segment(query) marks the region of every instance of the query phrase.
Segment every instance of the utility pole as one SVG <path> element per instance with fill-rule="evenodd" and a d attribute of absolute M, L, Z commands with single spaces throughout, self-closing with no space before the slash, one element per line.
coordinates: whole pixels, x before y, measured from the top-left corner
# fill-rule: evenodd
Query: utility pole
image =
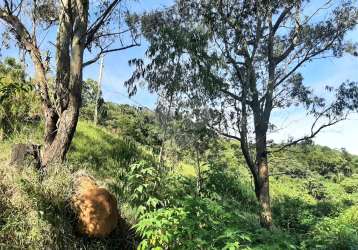
<path fill-rule="evenodd" d="M 98 122 L 98 117 L 99 105 L 99 101 L 101 93 L 101 84 L 103 76 L 104 60 L 104 56 L 103 53 L 100 57 L 100 64 L 99 77 L 97 85 L 96 101 L 95 105 L 94 118 L 94 122 L 97 126 Z"/>
<path fill-rule="evenodd" d="M 26 67 L 26 59 L 25 61 L 26 54 L 26 50 L 20 47 L 19 50 L 19 57 L 20 63 L 22 67 L 24 72 L 26 72 L 27 68 Z"/>

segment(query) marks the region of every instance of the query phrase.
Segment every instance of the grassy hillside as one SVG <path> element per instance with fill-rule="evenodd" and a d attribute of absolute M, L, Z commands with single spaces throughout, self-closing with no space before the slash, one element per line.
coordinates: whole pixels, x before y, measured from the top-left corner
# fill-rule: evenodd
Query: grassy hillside
<path fill-rule="evenodd" d="M 0 249 L 129 249 L 137 247 L 141 249 L 358 249 L 358 192 L 357 157 L 338 151 L 318 146 L 298 146 L 287 151 L 275 153 L 270 156 L 272 173 L 271 180 L 272 202 L 275 226 L 271 232 L 260 227 L 257 215 L 258 208 L 252 186 L 250 176 L 243 162 L 237 143 L 220 139 L 220 153 L 211 158 L 204 166 L 202 191 L 199 195 L 195 190 L 196 184 L 196 175 L 190 158 L 182 157 L 171 171 L 158 168 L 158 157 L 156 148 L 150 147 L 150 143 L 131 137 L 129 133 L 115 131 L 111 128 L 97 127 L 88 122 L 80 121 L 66 164 L 62 166 L 51 166 L 43 179 L 32 167 L 15 168 L 7 164 L 12 143 L 24 141 L 40 141 L 40 128 L 33 128 L 18 134 L 0 144 Z M 71 192 L 71 181 L 76 171 L 84 171 L 96 177 L 99 182 L 111 190 L 118 199 L 123 220 L 120 227 L 110 238 L 101 240 L 86 239 L 77 235 L 73 228 L 74 218 L 68 203 Z M 165 164 L 171 167 L 171 157 Z M 128 230 L 127 223 L 134 229 Z"/>

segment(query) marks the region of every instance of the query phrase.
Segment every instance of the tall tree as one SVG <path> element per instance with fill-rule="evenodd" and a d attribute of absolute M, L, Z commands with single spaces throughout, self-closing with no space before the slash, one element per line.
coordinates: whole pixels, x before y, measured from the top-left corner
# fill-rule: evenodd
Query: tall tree
<path fill-rule="evenodd" d="M 209 149 L 216 141 L 216 135 L 214 131 L 207 127 L 207 122 L 202 119 L 206 117 L 201 114 L 202 110 L 196 110 L 193 112 L 182 112 L 177 115 L 175 122 L 175 128 L 173 132 L 175 133 L 173 136 L 176 143 L 180 150 L 184 152 L 189 156 L 188 158 L 193 160 L 194 164 L 194 168 L 196 173 L 196 178 L 197 192 L 199 195 L 203 191 L 202 188 L 203 181 L 202 174 L 202 168 L 203 164 L 207 163 L 207 158 L 205 154 Z"/>
<path fill-rule="evenodd" d="M 27 51 L 33 63 L 35 72 L 34 81 L 38 87 L 41 98 L 45 122 L 43 163 L 44 167 L 50 162 L 64 160 L 75 131 L 78 119 L 81 99 L 82 71 L 84 67 L 97 61 L 102 54 L 118 51 L 139 45 L 134 34 L 134 26 L 125 25 L 125 30 L 122 30 L 123 26 L 118 27 L 119 19 L 124 18 L 120 0 L 89 1 L 85 0 L 63 0 L 59 1 L 49 0 L 35 0 L 31 1 L 15 0 L 3 0 L 0 4 L 0 18 L 6 26 L 19 47 Z M 43 34 L 47 34 L 57 28 L 56 41 L 50 42 L 54 47 L 56 56 L 55 67 L 51 69 L 51 49 L 45 49 L 41 42 L 47 39 Z M 96 54 L 90 61 L 84 62 L 84 54 L 86 50 Z M 117 38 L 124 35 L 129 39 L 128 45 L 121 41 L 116 43 Z M 55 83 L 51 87 L 50 80 L 53 76 Z M 50 71 L 55 73 L 51 76 Z"/>
<path fill-rule="evenodd" d="M 346 33 L 354 28 L 357 22 L 357 10 L 350 1 L 325 1 L 314 10 L 312 2 L 303 0 L 257 1 L 235 0 L 178 0 L 172 8 L 147 14 L 142 19 L 142 30 L 150 45 L 146 54 L 151 60 L 146 66 L 141 59 L 130 61 L 136 65 L 136 70 L 127 83 L 130 90 L 138 78 L 144 77 L 148 81 L 150 90 L 156 91 L 167 88 L 174 88 L 181 92 L 187 101 L 188 107 L 201 101 L 202 107 L 209 106 L 211 110 L 209 127 L 230 138 L 240 140 L 242 153 L 254 179 L 255 192 L 261 208 L 260 219 L 263 226 L 269 228 L 272 224 L 269 188 L 268 148 L 267 135 L 271 126 L 271 114 L 274 109 L 282 109 L 301 104 L 314 119 L 310 133 L 304 137 L 291 142 L 283 147 L 305 140 L 311 139 L 324 128 L 333 125 L 345 118 L 349 110 L 358 109 L 358 89 L 356 83 L 344 83 L 338 89 L 326 88 L 336 97 L 334 102 L 331 97 L 326 99 L 314 95 L 313 90 L 303 84 L 303 78 L 299 71 L 301 67 L 312 60 L 324 57 L 341 56 L 344 51 L 344 38 Z M 180 76 L 173 79 L 173 75 Z"/>

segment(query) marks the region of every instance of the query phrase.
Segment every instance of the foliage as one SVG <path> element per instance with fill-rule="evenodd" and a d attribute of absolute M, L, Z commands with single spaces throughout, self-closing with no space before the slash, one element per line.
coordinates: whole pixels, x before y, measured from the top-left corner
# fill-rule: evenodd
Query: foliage
<path fill-rule="evenodd" d="M 137 216 L 147 212 L 155 209 L 160 206 L 164 205 L 166 202 L 165 198 L 159 196 L 163 193 L 162 191 L 164 187 L 165 181 L 161 173 L 155 165 L 151 162 L 142 160 L 140 162 L 132 164 L 128 167 L 122 169 L 115 174 L 116 183 L 113 187 L 113 189 L 123 202 L 127 202 L 133 207 L 137 209 Z"/>
<path fill-rule="evenodd" d="M 241 178 L 239 171 L 234 171 L 233 169 L 229 169 L 227 165 L 216 161 L 210 160 L 208 170 L 204 172 L 203 177 L 203 195 L 213 200 L 220 201 L 218 202 L 228 201 L 232 202 L 236 200 L 238 201 L 236 202 L 245 201 L 245 203 L 240 205 L 240 207 L 244 207 L 249 210 L 258 211 L 257 202 L 253 192 L 250 184 Z M 240 179 L 238 182 L 238 178 Z"/>
<path fill-rule="evenodd" d="M 332 218 L 327 218 L 320 222 L 316 225 L 311 233 L 312 238 L 305 243 L 309 249 L 346 249 L 352 250 L 357 249 L 358 243 L 358 206 L 352 206 L 352 207 L 342 212 L 339 216 Z"/>
<path fill-rule="evenodd" d="M 139 249 L 318 249 L 355 249 L 357 230 L 356 214 L 358 199 L 355 189 L 357 181 L 356 157 L 344 151 L 334 150 L 316 145 L 298 145 L 287 151 L 276 152 L 270 156 L 273 163 L 271 180 L 272 202 L 274 217 L 274 227 L 271 231 L 261 228 L 257 214 L 259 208 L 240 149 L 239 143 L 221 138 L 204 150 L 206 164 L 202 174 L 202 191 L 199 195 L 195 190 L 196 179 L 188 172 L 194 169 L 189 158 L 184 157 L 180 159 L 180 165 L 185 165 L 186 171 L 182 170 L 179 165 L 171 164 L 172 159 L 168 158 L 164 169 L 158 168 L 157 154 L 148 146 L 149 142 L 140 137 L 130 137 L 129 134 L 113 133 L 112 127 L 99 127 L 88 121 L 80 121 L 65 166 L 50 166 L 46 175 L 41 177 L 32 167 L 13 168 L 4 164 L 10 154 L 10 145 L 14 142 L 23 142 L 29 139 L 40 142 L 40 127 L 26 133 L 19 134 L 0 145 L 0 234 L 1 248 L 42 249 L 46 248 L 87 249 L 112 249 L 121 246 L 129 246 L 125 249 L 134 249 L 136 244 L 140 242 Z M 78 170 L 85 171 L 96 177 L 99 182 L 110 189 L 117 198 L 124 225 L 129 221 L 135 232 L 120 228 L 107 239 L 86 239 L 76 235 L 73 228 L 73 215 L 68 206 L 68 197 L 71 193 L 71 184 L 72 173 Z M 141 131 L 142 124 L 133 124 L 131 129 Z M 349 174 L 345 174 L 343 165 L 350 168 Z M 153 123 L 154 130 L 161 131 L 157 124 Z M 329 165 L 328 173 L 320 170 Z M 167 168 L 167 164 L 171 165 L 174 169 Z M 285 174 L 280 173 L 287 170 Z"/>
<path fill-rule="evenodd" d="M 170 96 L 176 95 L 180 99 L 176 107 L 178 112 L 195 114 L 199 112 L 206 122 L 205 126 L 213 129 L 220 134 L 239 141 L 245 160 L 254 180 L 256 194 L 261 206 L 261 222 L 264 227 L 272 227 L 269 186 L 269 163 L 267 143 L 268 131 L 274 126 L 271 121 L 272 111 L 301 105 L 313 119 L 311 130 L 302 138 L 287 142 L 287 146 L 314 138 L 321 130 L 345 119 L 349 112 L 358 110 L 358 82 L 344 82 L 337 88 L 327 87 L 326 97 L 319 96 L 309 87 L 305 85 L 300 69 L 312 60 L 327 56 L 340 57 L 345 49 L 344 43 L 346 34 L 357 26 L 358 7 L 350 1 L 344 1 L 340 4 L 330 6 L 330 1 L 326 1 L 310 16 L 306 14 L 310 9 L 309 1 L 244 1 L 178 0 L 170 8 L 145 14 L 141 19 L 142 30 L 149 43 L 146 53 L 149 62 L 136 58 L 129 62 L 136 67 L 132 76 L 126 83 L 131 94 L 135 93 L 137 83 L 143 79 L 148 82 L 149 89 Z M 311 163 L 318 167 L 322 174 L 336 171 L 337 162 L 326 162 Z M 324 15 L 318 14 L 322 9 L 326 10 Z M 348 169 L 339 170 L 348 175 Z M 319 16 L 319 21 L 313 21 Z"/>
<path fill-rule="evenodd" d="M 87 120 L 92 121 L 94 120 L 94 115 L 96 103 L 98 106 L 98 118 L 99 124 L 103 124 L 103 122 L 107 115 L 107 106 L 106 106 L 102 95 L 102 91 L 100 91 L 98 100 L 97 101 L 98 83 L 92 79 L 88 79 L 82 83 L 82 91 L 81 95 L 82 99 L 82 105 L 80 113 L 83 118 Z"/>
<path fill-rule="evenodd" d="M 105 105 L 108 111 L 108 115 L 104 121 L 105 126 L 121 136 L 131 138 L 140 143 L 149 146 L 158 152 L 158 148 L 161 144 L 161 140 L 159 136 L 160 132 L 161 132 L 154 112 L 146 108 L 136 107 L 124 104 L 120 105 L 108 102 Z"/>
<path fill-rule="evenodd" d="M 189 198 L 183 201 L 182 207 L 177 208 L 161 209 L 144 215 L 136 226 L 137 230 L 144 238 L 138 249 L 232 249 L 238 249 L 240 246 L 244 246 L 251 241 L 250 234 L 241 231 L 237 226 L 243 223 L 248 223 L 244 213 L 233 213 L 229 207 L 222 206 L 218 203 L 207 198 L 199 199 Z"/>
<path fill-rule="evenodd" d="M 2 136 L 8 136 L 12 133 L 20 130 L 24 124 L 39 120 L 40 114 L 40 109 L 39 100 L 36 96 L 32 83 L 26 79 L 26 75 L 22 66 L 12 58 L 7 58 L 2 62 L 0 64 L 0 139 Z"/>
<path fill-rule="evenodd" d="M 305 145 L 299 145 L 291 147 L 289 151 L 273 152 L 271 158 L 273 175 L 283 173 L 290 175 L 290 176 L 299 178 L 317 175 L 339 180 L 345 176 L 351 176 L 354 172 L 358 170 L 358 166 L 354 157 L 344 150 L 340 151 L 321 146 Z M 273 151 L 278 147 L 273 144 L 272 149 Z"/>

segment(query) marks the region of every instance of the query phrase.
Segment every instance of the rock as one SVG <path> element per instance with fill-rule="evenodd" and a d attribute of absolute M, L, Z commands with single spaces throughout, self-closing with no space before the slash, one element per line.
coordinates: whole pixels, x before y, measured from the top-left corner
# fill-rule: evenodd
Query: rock
<path fill-rule="evenodd" d="M 80 176 L 75 181 L 75 193 L 72 198 L 72 204 L 78 219 L 78 224 L 77 226 L 80 233 L 92 237 L 106 237 L 116 228 L 119 218 L 119 213 L 117 207 L 117 202 L 114 196 L 109 191 L 102 187 L 98 187 L 95 181 L 91 178 L 87 176 Z"/>

